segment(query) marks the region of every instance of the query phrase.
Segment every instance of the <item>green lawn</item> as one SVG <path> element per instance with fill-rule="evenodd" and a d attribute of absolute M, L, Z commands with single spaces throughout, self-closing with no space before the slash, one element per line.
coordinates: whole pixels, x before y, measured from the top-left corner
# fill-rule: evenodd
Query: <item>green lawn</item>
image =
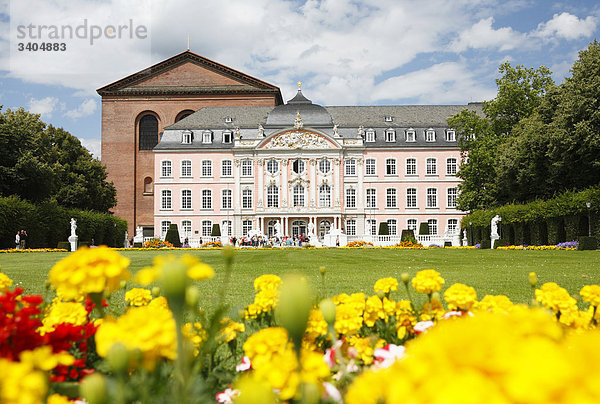
<path fill-rule="evenodd" d="M 531 292 L 527 279 L 529 271 L 536 271 L 541 283 L 553 281 L 568 289 L 571 294 L 577 294 L 584 284 L 600 284 L 600 251 L 514 251 L 435 249 L 427 250 L 375 249 L 329 249 L 307 250 L 298 249 L 252 250 L 236 250 L 231 284 L 225 296 L 233 308 L 242 307 L 252 301 L 254 295 L 253 280 L 261 274 L 270 273 L 280 275 L 290 272 L 299 272 L 312 282 L 321 295 L 358 292 L 373 293 L 373 284 L 378 278 L 390 276 L 398 278 L 403 271 L 413 275 L 421 269 L 437 269 L 446 280 L 446 287 L 457 281 L 475 287 L 480 298 L 487 294 L 505 294 L 515 302 L 530 302 Z M 0 254 L 0 269 L 26 289 L 27 293 L 45 293 L 44 282 L 50 269 L 54 263 L 64 257 L 68 253 L 28 253 L 24 254 Z M 214 307 L 218 292 L 223 286 L 224 278 L 223 274 L 224 268 L 220 250 L 189 251 L 213 266 L 217 274 L 213 279 L 200 284 L 205 308 Z M 131 259 L 130 271 L 134 272 L 150 264 L 154 256 L 169 253 L 179 255 L 184 251 L 124 251 L 123 255 Z M 319 266 L 327 267 L 325 290 L 321 290 Z M 394 296 L 398 299 L 407 297 L 402 287 Z M 122 292 L 114 296 L 115 301 L 122 299 Z"/>

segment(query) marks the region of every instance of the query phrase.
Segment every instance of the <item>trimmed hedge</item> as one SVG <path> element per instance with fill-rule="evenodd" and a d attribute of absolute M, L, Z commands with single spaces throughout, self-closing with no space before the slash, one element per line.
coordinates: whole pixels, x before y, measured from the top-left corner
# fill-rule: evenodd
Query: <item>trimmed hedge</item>
<path fill-rule="evenodd" d="M 419 235 L 429 235 L 429 226 L 427 222 L 421 222 L 420 224 L 419 231 Z"/>
<path fill-rule="evenodd" d="M 171 243 L 174 247 L 181 247 L 181 243 L 179 234 L 177 224 L 174 223 L 170 224 L 170 225 L 165 237 L 165 241 L 167 241 Z"/>
<path fill-rule="evenodd" d="M 211 236 L 214 237 L 222 236 L 221 235 L 220 226 L 218 223 L 214 223 L 212 226 L 211 232 Z"/>
<path fill-rule="evenodd" d="M 598 246 L 598 242 L 597 242 L 596 238 L 587 236 L 580 236 L 578 239 L 579 244 L 578 245 L 578 250 L 596 250 Z"/>
<path fill-rule="evenodd" d="M 96 245 L 107 245 L 113 247 L 119 247 L 123 245 L 124 236 L 128 222 L 109 213 L 104 213 L 65 208 L 52 201 L 47 201 L 35 204 L 22 200 L 14 195 L 9 197 L 0 197 L 0 248 L 14 248 L 14 240 L 17 230 L 25 229 L 28 234 L 28 248 L 56 248 L 60 242 L 66 242 L 70 234 L 70 218 L 74 218 L 77 222 L 77 228 L 76 232 L 80 240 L 89 240 L 94 239 Z"/>
<path fill-rule="evenodd" d="M 403 229 L 401 235 L 401 242 L 409 241 L 410 242 L 414 244 L 418 243 L 417 242 L 416 238 L 415 238 L 413 230 L 409 229 Z"/>
<path fill-rule="evenodd" d="M 385 221 L 381 221 L 383 222 L 380 222 L 379 230 L 378 234 L 381 235 L 389 235 L 389 227 L 387 222 Z"/>

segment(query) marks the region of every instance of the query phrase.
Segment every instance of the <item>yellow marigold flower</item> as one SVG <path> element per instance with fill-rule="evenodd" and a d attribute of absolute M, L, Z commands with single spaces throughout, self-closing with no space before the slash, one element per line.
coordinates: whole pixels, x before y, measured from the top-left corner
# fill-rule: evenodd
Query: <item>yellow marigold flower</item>
<path fill-rule="evenodd" d="M 477 302 L 473 305 L 473 310 L 495 312 L 506 313 L 510 311 L 514 305 L 509 298 L 503 295 L 486 295 L 481 301 Z"/>
<path fill-rule="evenodd" d="M 49 272 L 49 280 L 56 289 L 59 296 L 66 300 L 81 300 L 87 295 L 93 293 L 109 293 L 119 288 L 121 280 L 129 280 L 130 274 L 127 268 L 131 261 L 107 247 L 101 246 L 96 248 L 83 247 L 56 263 Z"/>
<path fill-rule="evenodd" d="M 235 322 L 229 318 L 224 318 L 220 321 L 223 326 L 219 333 L 219 338 L 223 341 L 228 343 L 236 338 L 238 333 L 245 332 L 245 327 L 244 323 Z"/>
<path fill-rule="evenodd" d="M 255 291 L 259 291 L 267 289 L 277 289 L 282 285 L 282 280 L 279 276 L 270 274 L 264 274 L 255 279 L 254 284 Z"/>
<path fill-rule="evenodd" d="M 535 292 L 536 300 L 543 306 L 550 309 L 555 313 L 559 313 L 563 314 L 570 311 L 578 311 L 576 300 L 570 296 L 566 290 L 553 282 L 547 282 L 540 289 L 536 289 Z"/>
<path fill-rule="evenodd" d="M 88 314 L 85 308 L 81 303 L 73 302 L 62 302 L 60 299 L 56 298 L 48 308 L 44 317 L 42 320 L 42 326 L 37 330 L 41 335 L 45 335 L 46 333 L 54 331 L 57 325 L 64 323 L 66 323 L 78 326 L 86 324 L 88 320 Z"/>
<path fill-rule="evenodd" d="M 203 342 L 207 340 L 207 335 L 206 330 L 204 330 L 201 323 L 197 322 L 193 323 L 186 323 L 182 328 L 182 332 L 185 337 L 193 344 L 194 348 L 194 356 L 198 355 L 199 349 Z"/>
<path fill-rule="evenodd" d="M 129 308 L 126 313 L 117 319 L 105 319 L 98 329 L 95 336 L 97 352 L 101 357 L 106 357 L 111 346 L 116 343 L 121 343 L 129 350 L 139 350 L 142 355 L 142 364 L 147 369 L 152 369 L 159 358 L 176 359 L 176 326 L 171 312 L 158 305 L 147 305 L 149 306 L 133 307 Z"/>
<path fill-rule="evenodd" d="M 328 326 L 326 321 L 325 321 L 321 310 L 317 308 L 313 308 L 310 313 L 305 332 L 304 340 L 308 343 L 311 343 L 321 336 L 327 335 Z"/>
<path fill-rule="evenodd" d="M 152 299 L 152 295 L 150 291 L 146 289 L 140 288 L 133 288 L 125 293 L 125 300 L 129 306 L 144 306 L 150 303 Z"/>
<path fill-rule="evenodd" d="M 446 312 L 440 300 L 432 300 L 430 304 L 429 300 L 425 303 L 419 317 L 420 321 L 437 320 L 442 319 Z"/>
<path fill-rule="evenodd" d="M 144 286 L 146 286 L 162 278 L 163 270 L 166 266 L 173 265 L 182 265 L 186 270 L 187 277 L 192 280 L 202 280 L 214 277 L 214 270 L 209 265 L 204 263 L 198 258 L 185 253 L 184 255 L 178 258 L 172 255 L 162 256 L 158 256 L 154 258 L 152 267 L 146 267 L 137 272 L 135 276 L 136 282 Z"/>
<path fill-rule="evenodd" d="M 362 326 L 363 322 L 363 312 L 365 307 L 364 294 L 352 294 L 356 297 L 349 297 L 346 303 L 340 304 L 336 306 L 336 316 L 334 326 L 336 333 L 343 335 L 352 335 L 358 332 Z M 358 298 L 362 296 L 362 303 Z"/>
<path fill-rule="evenodd" d="M 377 280 L 374 286 L 374 290 L 376 293 L 381 291 L 385 294 L 389 294 L 392 291 L 397 291 L 399 283 L 398 282 L 395 278 L 391 277 L 386 277 L 388 278 L 384 278 Z"/>
<path fill-rule="evenodd" d="M 429 294 L 441 290 L 442 286 L 444 285 L 445 281 L 440 275 L 440 273 L 432 269 L 426 269 L 418 272 L 412 280 L 412 285 L 415 290 L 420 293 Z"/>
<path fill-rule="evenodd" d="M 383 309 L 383 304 L 381 299 L 376 295 L 368 297 L 365 303 L 365 307 L 363 316 L 365 325 L 369 327 L 373 327 L 375 323 L 378 319 L 383 319 L 387 317 Z"/>
<path fill-rule="evenodd" d="M 446 290 L 444 294 L 444 298 L 450 310 L 462 310 L 466 311 L 470 310 L 473 305 L 477 302 L 477 297 L 475 289 L 469 286 L 459 283 L 455 283 Z"/>
<path fill-rule="evenodd" d="M 52 347 L 48 346 L 42 346 L 30 351 L 23 351 L 20 355 L 20 361 L 23 363 L 29 363 L 33 368 L 45 371 L 53 370 L 57 365 L 64 365 L 69 366 L 73 364 L 75 359 L 71 355 L 66 352 L 52 353 Z"/>
<path fill-rule="evenodd" d="M 61 394 L 51 394 L 47 399 L 47 404 L 71 404 L 72 402 L 68 397 L 60 395 Z"/>
<path fill-rule="evenodd" d="M 376 348 L 380 348 L 386 345 L 385 340 L 377 338 L 367 337 L 363 337 L 351 336 L 348 340 L 349 345 L 355 349 L 357 353 L 357 358 L 361 360 L 364 364 L 368 365 L 372 364 L 374 351 Z"/>
<path fill-rule="evenodd" d="M 589 302 L 592 306 L 596 306 L 596 307 L 600 306 L 600 285 L 586 285 L 581 289 L 580 294 L 583 301 Z"/>
<path fill-rule="evenodd" d="M 42 403 L 46 395 L 48 389 L 47 382 L 47 377 L 45 373 L 36 369 L 29 363 L 13 362 L 6 359 L 0 358 L 0 402 L 4 404 Z"/>
<path fill-rule="evenodd" d="M 12 286 L 13 281 L 5 274 L 0 272 L 0 291 L 7 289 Z"/>
<path fill-rule="evenodd" d="M 158 296 L 150 301 L 148 305 L 152 307 L 157 307 L 169 310 L 167 299 L 163 296 Z"/>

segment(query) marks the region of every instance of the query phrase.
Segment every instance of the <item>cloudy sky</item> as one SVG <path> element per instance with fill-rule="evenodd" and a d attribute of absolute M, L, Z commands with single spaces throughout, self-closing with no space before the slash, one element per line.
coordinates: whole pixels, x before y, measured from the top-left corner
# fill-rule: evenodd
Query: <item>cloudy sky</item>
<path fill-rule="evenodd" d="M 494 98 L 498 66 L 505 61 L 530 67 L 548 66 L 557 84 L 562 82 L 579 52 L 600 34 L 600 5 L 597 1 L 497 0 L 198 0 L 0 0 L 0 103 L 4 109 L 21 107 L 41 115 L 44 121 L 63 128 L 80 138 L 85 146 L 98 156 L 100 148 L 101 104 L 96 89 L 187 49 L 188 35 L 191 51 L 279 86 L 286 100 L 294 95 L 297 81 L 302 81 L 304 94 L 315 102 L 326 105 L 419 104 L 462 104 Z M 45 42 L 64 44 L 66 49 L 40 51 L 31 48 Z"/>

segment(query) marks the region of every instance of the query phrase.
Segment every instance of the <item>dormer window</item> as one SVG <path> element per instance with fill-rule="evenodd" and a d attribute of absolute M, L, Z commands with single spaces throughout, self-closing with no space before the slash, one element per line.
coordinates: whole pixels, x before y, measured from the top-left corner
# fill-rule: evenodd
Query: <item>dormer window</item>
<path fill-rule="evenodd" d="M 393 117 L 391 116 L 385 116 L 384 118 L 385 122 L 393 122 Z"/>
<path fill-rule="evenodd" d="M 183 131 L 182 134 L 182 144 L 192 144 L 193 134 L 191 131 Z"/>
<path fill-rule="evenodd" d="M 416 140 L 416 134 L 415 130 L 411 128 L 406 130 L 406 142 L 415 142 Z"/>
<path fill-rule="evenodd" d="M 225 117 L 224 119 L 225 123 L 231 123 L 233 122 L 233 118 L 228 116 L 229 117 Z"/>
<path fill-rule="evenodd" d="M 448 142 L 452 142 L 456 141 L 456 133 L 454 129 L 450 129 L 446 130 L 446 141 Z"/>
<path fill-rule="evenodd" d="M 233 135 L 231 131 L 223 131 L 222 136 L 222 142 L 225 143 L 232 143 L 232 137 Z"/>
<path fill-rule="evenodd" d="M 427 129 L 425 132 L 425 138 L 426 142 L 434 142 L 436 141 L 436 137 L 435 130 L 431 129 Z"/>
<path fill-rule="evenodd" d="M 386 142 L 395 142 L 396 140 L 396 134 L 395 130 L 391 129 L 387 129 L 385 133 L 385 138 Z"/>
<path fill-rule="evenodd" d="M 372 129 L 370 129 L 366 131 L 366 135 L 365 140 L 367 142 L 375 142 L 375 131 Z"/>
<path fill-rule="evenodd" d="M 212 132 L 210 131 L 204 131 L 202 135 L 202 143 L 208 144 L 212 143 Z"/>

